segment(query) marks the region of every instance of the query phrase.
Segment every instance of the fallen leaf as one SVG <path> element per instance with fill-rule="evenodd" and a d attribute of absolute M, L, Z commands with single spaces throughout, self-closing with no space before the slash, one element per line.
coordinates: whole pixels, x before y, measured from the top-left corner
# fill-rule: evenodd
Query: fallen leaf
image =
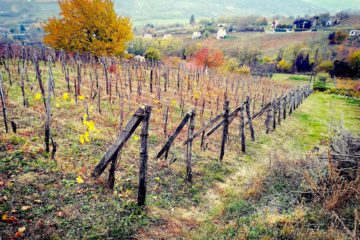
<path fill-rule="evenodd" d="M 31 206 L 22 206 L 21 209 L 22 211 L 26 211 L 32 208 L 31 207 Z"/>
<path fill-rule="evenodd" d="M 64 217 L 64 213 L 61 211 L 60 211 L 55 214 L 59 217 Z"/>
<path fill-rule="evenodd" d="M 81 176 L 78 176 L 76 179 L 77 183 L 80 184 L 84 183 L 84 181 Z"/>
<path fill-rule="evenodd" d="M 15 235 L 16 238 L 20 238 L 20 237 L 24 236 L 24 232 L 26 231 L 26 227 L 23 227 L 19 228 Z"/>
<path fill-rule="evenodd" d="M 17 219 L 15 217 L 11 216 L 11 217 L 6 214 L 2 215 L 2 219 L 1 217 L 2 221 L 3 221 L 7 223 L 12 223 L 17 221 Z"/>

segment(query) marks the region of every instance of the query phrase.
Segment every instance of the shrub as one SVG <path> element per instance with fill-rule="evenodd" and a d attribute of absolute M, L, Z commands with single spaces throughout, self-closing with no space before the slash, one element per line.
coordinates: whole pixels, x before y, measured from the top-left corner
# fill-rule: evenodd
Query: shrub
<path fill-rule="evenodd" d="M 251 68 L 249 66 L 245 65 L 244 65 L 240 67 L 237 72 L 240 74 L 246 75 L 250 75 L 251 71 Z"/>
<path fill-rule="evenodd" d="M 280 72 L 284 72 L 288 73 L 291 72 L 292 68 L 292 64 L 288 62 L 287 63 L 284 59 L 282 60 L 278 63 L 277 68 Z"/>
<path fill-rule="evenodd" d="M 215 68 L 220 66 L 223 64 L 224 58 L 223 53 L 219 50 L 204 48 L 200 50 L 195 54 L 194 58 L 196 65 L 203 68 L 203 69 L 210 68 Z"/>
<path fill-rule="evenodd" d="M 317 68 L 318 71 L 327 72 L 329 72 L 333 70 L 334 68 L 334 63 L 331 61 L 324 61 L 318 65 Z"/>
<path fill-rule="evenodd" d="M 341 44 L 349 37 L 348 33 L 341 31 L 337 31 L 332 33 L 331 33 L 328 38 L 329 39 L 329 43 L 334 45 L 335 44 Z"/>
<path fill-rule="evenodd" d="M 205 38 L 208 38 L 211 34 L 208 30 L 205 30 L 203 34 L 204 39 Z"/>
<path fill-rule="evenodd" d="M 161 59 L 161 54 L 159 50 L 152 47 L 150 47 L 145 53 L 145 58 L 149 60 L 158 61 L 162 60 Z"/>
<path fill-rule="evenodd" d="M 360 77 L 360 49 L 349 56 L 349 64 L 354 74 L 354 77 Z"/>

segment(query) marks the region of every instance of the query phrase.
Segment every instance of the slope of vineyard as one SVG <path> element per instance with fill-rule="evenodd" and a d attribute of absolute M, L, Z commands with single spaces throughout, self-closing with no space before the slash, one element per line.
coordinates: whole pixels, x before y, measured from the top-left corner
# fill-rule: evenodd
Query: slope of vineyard
<path fill-rule="evenodd" d="M 279 126 L 271 135 L 265 135 L 265 115 L 254 120 L 256 138 L 255 142 L 250 141 L 250 131 L 246 128 L 247 153 L 242 153 L 240 149 L 239 132 L 240 121 L 237 117 L 230 125 L 224 160 L 219 164 L 222 128 L 205 140 L 206 151 L 200 147 L 200 139 L 195 139 L 193 149 L 193 184 L 185 180 L 186 172 L 185 157 L 188 126 L 182 131 L 169 152 L 168 159 L 154 159 L 157 153 L 188 111 L 196 107 L 195 130 L 199 129 L 212 118 L 221 113 L 226 97 L 230 102 L 231 112 L 249 97 L 251 115 L 257 113 L 270 101 L 308 83 L 275 80 L 245 75 L 221 75 L 200 69 L 190 69 L 183 66 L 157 65 L 119 61 L 115 59 L 97 59 L 86 56 L 78 57 L 48 50 L 27 49 L 23 50 L 14 48 L 5 59 L 1 68 L 9 126 L 16 126 L 16 132 L 4 133 L 4 122 L 0 121 L 1 134 L 0 139 L 0 213 L 2 220 L 0 224 L 2 238 L 22 237 L 35 239 L 54 238 L 78 239 L 89 238 L 164 238 L 185 236 L 188 230 L 199 226 L 205 237 L 208 230 L 206 226 L 207 213 L 215 210 L 241 189 L 239 178 L 245 179 L 251 175 L 243 176 L 244 172 L 259 173 L 276 148 L 279 154 L 295 150 L 294 156 L 301 156 L 327 137 L 327 125 L 331 120 L 330 107 L 353 114 L 344 115 L 346 126 L 356 130 L 358 109 L 352 105 L 339 106 L 346 101 L 340 98 L 330 98 L 319 95 L 312 96 L 308 102 Z M 107 188 L 107 171 L 98 179 L 94 180 L 91 176 L 93 170 L 138 107 L 151 104 L 152 108 L 148 141 L 149 147 L 147 203 L 145 211 L 136 205 L 139 166 L 140 132 L 136 131 L 119 155 L 114 192 Z M 43 101 L 50 101 L 51 115 L 50 132 L 56 149 L 54 160 L 44 147 L 44 127 L 47 117 Z M 320 110 L 320 106 L 331 100 L 333 105 Z M 338 119 L 342 114 L 333 116 Z"/>

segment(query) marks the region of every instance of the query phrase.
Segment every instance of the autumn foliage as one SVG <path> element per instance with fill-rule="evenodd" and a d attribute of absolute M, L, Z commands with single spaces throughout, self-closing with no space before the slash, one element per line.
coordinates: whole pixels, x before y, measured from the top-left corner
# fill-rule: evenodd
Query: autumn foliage
<path fill-rule="evenodd" d="M 122 54 L 125 50 L 127 42 L 132 39 L 132 26 L 129 18 L 117 16 L 115 11 L 113 2 L 110 0 L 59 0 L 60 11 L 61 18 L 50 18 L 44 27 L 44 29 L 47 34 L 44 39 L 45 43 L 56 49 L 62 49 L 69 52 L 90 52 L 95 55 L 100 56 L 118 55 Z"/>
<path fill-rule="evenodd" d="M 221 66 L 223 64 L 224 58 L 223 54 L 220 50 L 216 50 L 207 48 L 203 48 L 197 52 L 194 57 L 195 64 L 199 67 L 201 67 L 205 69 L 208 68 L 213 68 Z"/>

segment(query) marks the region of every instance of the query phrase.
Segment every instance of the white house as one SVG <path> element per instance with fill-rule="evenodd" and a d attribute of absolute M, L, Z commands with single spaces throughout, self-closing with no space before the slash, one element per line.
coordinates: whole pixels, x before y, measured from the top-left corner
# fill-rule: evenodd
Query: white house
<path fill-rule="evenodd" d="M 226 28 L 225 30 L 226 25 L 222 24 L 219 24 L 218 26 L 217 39 L 224 39 L 227 35 Z"/>
<path fill-rule="evenodd" d="M 166 34 L 162 37 L 165 39 L 172 38 L 174 36 L 171 34 Z"/>
<path fill-rule="evenodd" d="M 136 55 L 134 58 L 134 60 L 141 63 L 146 61 L 145 57 L 144 57 L 140 55 Z"/>
<path fill-rule="evenodd" d="M 195 40 L 200 39 L 202 35 L 201 32 L 194 32 L 192 36 L 192 39 Z"/>
<path fill-rule="evenodd" d="M 351 30 L 349 34 L 349 35 L 353 37 L 354 36 L 360 36 L 360 30 Z"/>
<path fill-rule="evenodd" d="M 151 34 L 144 34 L 144 38 L 147 39 L 153 39 L 153 35 Z"/>

